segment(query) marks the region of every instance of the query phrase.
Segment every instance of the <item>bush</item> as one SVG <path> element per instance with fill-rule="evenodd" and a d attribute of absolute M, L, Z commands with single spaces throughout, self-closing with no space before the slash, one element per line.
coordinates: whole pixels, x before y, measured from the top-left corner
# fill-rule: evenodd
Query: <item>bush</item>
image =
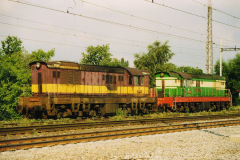
<path fill-rule="evenodd" d="M 119 116 L 123 116 L 123 112 L 122 108 L 118 108 L 116 111 L 116 115 Z"/>

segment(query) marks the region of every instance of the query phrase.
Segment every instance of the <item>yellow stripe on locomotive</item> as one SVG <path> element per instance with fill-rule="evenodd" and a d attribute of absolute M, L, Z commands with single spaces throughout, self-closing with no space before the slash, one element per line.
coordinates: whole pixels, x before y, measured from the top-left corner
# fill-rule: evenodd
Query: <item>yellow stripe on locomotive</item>
<path fill-rule="evenodd" d="M 123 94 L 127 95 L 132 94 L 139 94 L 137 95 L 148 94 L 149 92 L 149 88 L 147 87 L 139 87 L 137 86 L 131 87 L 117 86 L 117 89 L 115 90 L 107 90 L 109 89 L 105 86 L 101 86 L 85 85 L 79 85 L 57 84 L 33 84 L 32 87 L 32 92 L 35 93 L 39 93 L 39 87 L 43 86 L 42 87 L 42 93 L 53 94 L 107 94 L 112 93 L 120 95 Z"/>

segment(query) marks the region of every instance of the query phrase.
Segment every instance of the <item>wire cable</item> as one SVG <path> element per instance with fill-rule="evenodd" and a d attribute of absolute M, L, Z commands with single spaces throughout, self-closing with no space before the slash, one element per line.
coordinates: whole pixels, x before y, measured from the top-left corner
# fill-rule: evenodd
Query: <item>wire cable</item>
<path fill-rule="evenodd" d="M 130 13 L 127 13 L 113 9 L 102 6 L 92 3 L 86 1 L 80 0 L 81 1 L 85 3 L 86 3 L 102 8 L 113 11 L 119 13 L 130 16 L 136 18 L 151 22 L 158 24 L 159 24 L 173 28 L 189 32 L 201 35 L 205 35 L 206 37 L 206 34 L 201 33 L 185 29 L 169 25 L 159 22 L 151 20 L 141 17 L 129 14 Z M 240 43 L 240 42 L 234 41 L 232 42 Z M 213 36 L 213 38 L 219 38 L 214 36 Z M 230 40 L 228 41 L 233 41 L 231 40 Z M 226 38 L 225 40 L 227 40 Z"/>
<path fill-rule="evenodd" d="M 170 27 L 185 31 L 186 31 L 197 34 L 201 35 L 205 35 L 206 37 L 206 34 L 201 33 L 185 29 L 169 25 L 159 22 L 151 20 L 141 17 L 129 14 L 124 12 L 109 8 L 102 6 L 92 3 L 86 1 L 80 0 L 81 1 L 85 3 L 86 3 L 102 8 L 106 9 L 119 13 L 133 17 L 144 20 L 155 23 Z M 233 42 L 240 43 L 240 42 L 235 41 L 221 38 L 224 40 L 232 41 Z M 212 38 L 216 38 L 221 39 L 218 37 L 212 36 L 214 37 Z M 197 2 L 203 5 L 205 5 L 199 2 Z M 198 1 L 192 0 L 196 2 Z"/>
<path fill-rule="evenodd" d="M 172 7 L 162 4 L 160 4 L 155 2 L 152 4 L 154 4 L 164 7 L 175 10 L 180 12 L 194 16 L 201 18 L 207 19 L 207 17 L 202 16 L 192 13 L 185 11 Z M 240 27 L 238 27 L 222 22 L 211 19 L 213 20 L 211 21 L 222 24 L 235 28 L 240 29 Z M 144 0 L 150 3 L 152 3 L 152 2 L 148 0 Z"/>
<path fill-rule="evenodd" d="M 109 8 L 99 5 L 92 3 L 86 1 L 80 0 L 81 1 L 85 3 L 86 3 L 102 8 L 113 11 L 119 13 L 130 16 L 136 18 L 151 22 L 158 24 L 159 24 L 170 27 L 185 31 L 201 35 L 205 35 L 202 33 L 201 33 L 185 29 L 169 25 L 163 23 L 148 19 L 134 15 L 120 11 L 113 9 Z"/>
<path fill-rule="evenodd" d="M 81 48 L 85 48 L 87 47 L 80 46 L 70 45 L 61 43 L 57 43 L 48 41 L 44 41 L 36 40 L 26 38 L 18 37 L 21 39 L 30 41 L 34 41 L 43 43 L 47 43 L 50 44 L 48 43 L 53 44 L 62 45 L 66 46 L 77 47 Z M 0 35 L 2 37 L 8 37 L 6 36 Z"/>
<path fill-rule="evenodd" d="M 138 30 L 143 31 L 150 33 L 155 33 L 160 34 L 165 36 L 169 36 L 175 38 L 180 38 L 184 40 L 194 41 L 196 42 L 207 43 L 204 41 L 195 39 L 181 36 L 176 35 L 168 33 L 161 32 L 148 29 L 144 28 L 137 27 L 130 25 L 128 25 L 120 23 L 110 21 L 96 18 L 82 15 L 71 13 L 67 13 L 63 11 L 47 7 L 34 4 L 32 4 L 20 1 L 8 0 L 10 1 L 19 3 L 32 6 L 41 8 L 50 10 L 62 13 L 69 14 L 82 17 L 85 18 L 91 19 L 94 20 L 103 22 L 112 24 L 117 25 L 124 27 L 125 27 Z"/>
<path fill-rule="evenodd" d="M 146 32 L 152 32 L 150 33 L 154 32 L 154 31 L 145 29 L 131 26 L 132 25 L 127 25 L 114 22 L 103 20 L 91 17 L 89 17 L 81 15 L 70 13 L 67 14 L 70 14 L 78 16 L 85 18 L 89 18 L 90 19 L 104 22 L 109 23 L 116 25 L 121 25 L 119 26 L 127 27 L 133 29 L 141 30 L 141 29 Z M 43 6 L 42 6 L 28 2 L 20 1 L 8 0 L 10 1 L 19 3 L 32 6 L 36 7 L 40 7 L 41 8 L 55 11 L 63 13 L 67 13 L 65 12 L 60 10 L 55 10 L 57 9 L 50 8 Z M 183 37 L 175 35 L 162 32 L 159 32 L 155 31 L 156 32 L 158 33 L 156 34 L 161 34 L 167 36 L 169 36 L 175 38 L 182 38 L 184 40 L 193 41 L 191 40 L 200 42 L 205 43 L 207 42 L 199 40 L 198 40 L 185 37 Z M 240 42 L 230 40 L 226 39 L 223 40 L 225 40 L 233 42 L 240 43 Z M 219 40 L 219 37 L 215 37 L 213 38 L 218 38 Z M 144 0 L 146 1 L 148 0 Z M 157 2 L 156 4 L 158 4 Z M 160 3 L 159 5 L 161 5 Z M 183 12 L 185 12 L 184 10 Z M 199 17 L 201 17 L 200 15 Z"/>
<path fill-rule="evenodd" d="M 81 32 L 85 34 L 85 33 L 94 35 L 106 37 L 113 38 L 126 41 L 126 40 L 134 43 L 137 42 L 142 43 L 149 44 L 149 42 L 145 42 L 141 41 L 133 40 L 122 38 L 111 36 L 110 36 L 99 34 L 88 32 L 77 30 L 64 27 L 56 26 L 57 25 L 52 25 L 44 23 L 36 22 L 37 21 L 28 20 L 20 18 L 15 17 L 2 14 L 0 14 L 2 16 L 3 16 L 16 19 L 19 20 L 21 20 L 34 23 L 39 24 L 45 25 L 58 28 L 65 29 L 78 32 Z M 170 47 L 177 48 L 189 49 L 196 50 L 201 50 L 203 49 L 192 48 L 186 47 L 182 47 L 172 46 Z M 0 23 L 4 24 L 13 25 L 15 24 L 10 24 L 2 22 L 0 22 Z M 47 30 L 47 31 L 51 32 L 48 30 Z M 45 29 L 44 31 L 46 31 Z"/>
<path fill-rule="evenodd" d="M 212 7 L 212 9 L 221 13 L 225 14 L 229 16 L 240 20 L 240 18 L 227 13 Z M 208 6 L 204 4 L 195 0 L 191 0 L 193 1 L 200 4 L 206 6 L 204 7 Z"/>

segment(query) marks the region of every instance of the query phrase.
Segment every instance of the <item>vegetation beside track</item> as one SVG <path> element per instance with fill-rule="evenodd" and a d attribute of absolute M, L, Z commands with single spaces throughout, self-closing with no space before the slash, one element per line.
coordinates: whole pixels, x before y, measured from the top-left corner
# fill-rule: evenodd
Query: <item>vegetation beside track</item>
<path fill-rule="evenodd" d="M 80 119 L 76 119 L 64 118 L 55 120 L 53 119 L 28 119 L 24 118 L 20 119 L 3 121 L 0 121 L 0 128 L 3 127 L 22 126 L 42 125 L 61 124 L 73 123 L 80 122 L 89 122 L 108 121 L 116 121 L 125 120 L 144 119 L 163 118 L 180 117 L 195 116 L 214 115 L 233 114 L 240 113 L 240 106 L 234 106 L 230 108 L 228 109 L 230 110 L 225 110 L 214 112 L 209 111 L 209 112 L 204 111 L 202 112 L 191 113 L 187 112 L 188 113 L 171 112 L 169 113 L 165 112 L 161 112 L 150 114 L 135 116 L 128 116 L 124 114 L 122 110 L 117 110 L 116 116 L 110 117 L 107 119 L 103 118 L 92 118 Z"/>

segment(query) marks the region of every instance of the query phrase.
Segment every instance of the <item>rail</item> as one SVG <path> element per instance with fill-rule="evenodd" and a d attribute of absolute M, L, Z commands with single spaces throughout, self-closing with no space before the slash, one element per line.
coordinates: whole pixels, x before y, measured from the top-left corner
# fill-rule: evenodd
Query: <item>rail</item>
<path fill-rule="evenodd" d="M 110 139 L 123 138 L 137 136 L 168 133 L 174 132 L 187 131 L 202 129 L 221 127 L 238 125 L 240 124 L 240 120 L 228 120 L 226 121 L 217 121 L 211 122 L 195 123 L 175 125 L 165 126 L 151 127 L 139 128 L 119 130 L 115 130 L 96 132 L 81 133 L 77 134 L 72 134 L 52 136 L 38 137 L 28 138 L 16 139 L 4 140 L 0 141 L 0 151 L 4 151 L 20 149 L 26 149 L 36 147 L 41 147 L 58 145 L 63 144 L 76 143 L 94 141 Z"/>
<path fill-rule="evenodd" d="M 202 120 L 207 119 L 218 119 L 233 118 L 240 117 L 240 114 L 233 114 L 229 115 L 218 115 L 198 116 L 183 117 L 167 118 L 146 119 L 130 120 L 116 121 L 100 122 L 80 123 L 63 124 L 51 125 L 39 125 L 35 126 L 19 127 L 13 127 L 1 128 L 0 131 L 0 136 L 26 134 L 32 133 L 33 131 L 37 133 L 46 132 L 66 131 L 66 130 L 87 129 L 93 128 L 110 127 L 119 126 L 134 125 L 149 124 L 162 123 L 180 121 L 192 121 L 202 119 Z"/>

